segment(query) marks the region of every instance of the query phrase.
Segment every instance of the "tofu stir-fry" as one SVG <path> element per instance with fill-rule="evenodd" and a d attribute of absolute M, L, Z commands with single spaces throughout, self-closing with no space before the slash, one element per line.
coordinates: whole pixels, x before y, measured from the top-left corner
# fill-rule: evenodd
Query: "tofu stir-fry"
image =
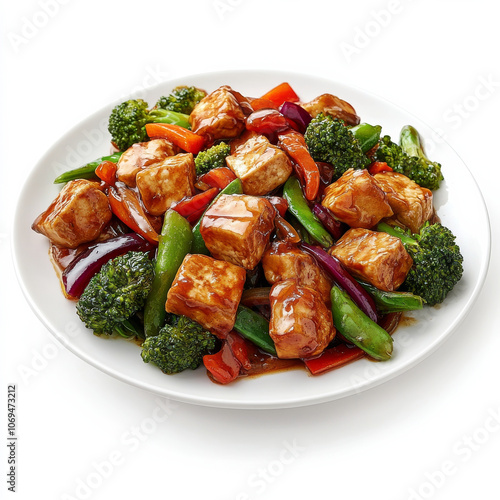
<path fill-rule="evenodd" d="M 463 259 L 452 230 L 441 224 L 433 203 L 433 194 L 444 180 L 440 164 L 427 158 L 415 127 L 404 125 L 397 141 L 384 133 L 381 125 L 363 122 L 352 104 L 328 92 L 304 102 L 290 83 L 284 82 L 261 96 L 247 96 L 225 84 L 209 93 L 193 86 L 177 87 L 151 107 L 141 99 L 129 100 L 113 108 L 108 118 L 113 150 L 107 155 L 58 177 L 55 181 L 64 187 L 31 227 L 49 239 L 51 256 L 67 299 L 76 301 L 76 312 L 88 329 L 98 335 L 122 336 L 139 342 L 142 359 L 169 375 L 204 366 L 211 381 L 222 384 L 250 375 L 302 366 L 312 375 L 324 373 L 366 356 L 382 362 L 392 359 L 394 334 L 403 313 L 442 303 L 463 275 Z"/>

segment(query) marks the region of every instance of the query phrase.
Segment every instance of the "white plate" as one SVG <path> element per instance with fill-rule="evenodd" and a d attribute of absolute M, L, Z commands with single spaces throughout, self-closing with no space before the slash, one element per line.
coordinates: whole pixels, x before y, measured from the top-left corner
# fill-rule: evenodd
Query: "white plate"
<path fill-rule="evenodd" d="M 88 118 L 61 138 L 38 163 L 27 180 L 20 197 L 15 219 L 13 240 L 16 270 L 23 290 L 34 312 L 59 341 L 79 357 L 104 372 L 130 384 L 172 399 L 203 405 L 232 408 L 279 408 L 300 406 L 330 401 L 376 386 L 411 368 L 440 346 L 462 320 L 473 305 L 486 276 L 490 252 L 490 230 L 488 216 L 482 196 L 470 172 L 454 151 L 441 141 L 432 152 L 432 157 L 442 163 L 445 181 L 435 195 L 435 204 L 443 223 L 453 230 L 463 253 L 465 270 L 462 280 L 439 308 L 419 311 L 413 324 L 399 328 L 395 335 L 395 350 L 393 358 L 388 362 L 376 363 L 363 359 L 319 377 L 308 376 L 306 370 L 296 370 L 239 380 L 227 386 L 219 386 L 209 380 L 203 368 L 171 376 L 165 375 L 152 365 L 143 363 L 138 345 L 124 340 L 97 337 L 85 328 L 76 315 L 74 304 L 63 297 L 57 277 L 47 255 L 48 240 L 29 228 L 37 215 L 46 209 L 61 188 L 52 182 L 61 171 L 61 164 L 73 167 L 109 153 L 109 139 L 106 126 L 112 104 Z M 364 121 L 383 126 L 383 132 L 397 138 L 402 125 L 413 124 L 427 140 L 434 132 L 418 119 L 390 103 L 363 91 L 321 78 L 291 73 L 237 71 L 188 76 L 159 85 L 143 96 L 152 105 L 159 96 L 170 92 L 173 87 L 184 84 L 195 85 L 210 91 L 225 83 L 248 96 L 258 96 L 283 81 L 289 81 L 302 99 L 307 100 L 326 92 L 335 94 L 351 103 Z M 473 225 L 475 237 L 470 239 L 470 229 Z"/>

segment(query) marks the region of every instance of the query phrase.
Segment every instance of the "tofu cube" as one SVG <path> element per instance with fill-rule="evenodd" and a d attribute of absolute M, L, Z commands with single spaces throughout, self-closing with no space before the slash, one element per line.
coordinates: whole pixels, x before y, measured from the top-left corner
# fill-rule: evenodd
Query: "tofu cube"
<path fill-rule="evenodd" d="M 188 254 L 184 259 L 179 269 L 168 293 L 165 308 L 167 312 L 186 316 L 197 322 L 205 328 L 221 338 L 225 337 L 233 328 L 246 277 L 246 271 L 241 267 L 200 254 Z"/>
<path fill-rule="evenodd" d="M 117 170 L 116 175 L 118 180 L 130 187 L 136 187 L 136 176 L 142 169 L 162 162 L 167 157 L 172 156 L 178 153 L 179 149 L 166 139 L 154 139 L 146 142 L 138 143 L 133 145 L 124 152 L 117 163 Z"/>
<path fill-rule="evenodd" d="M 68 182 L 46 210 L 38 216 L 32 225 L 33 230 L 46 236 L 54 244 L 68 248 L 75 248 L 81 244 L 92 241 L 98 237 L 103 229 L 111 219 L 112 215 L 107 196 L 102 192 L 99 183 L 87 180 L 76 180 Z"/>
<path fill-rule="evenodd" d="M 277 282 L 272 288 L 270 295 L 271 315 L 269 329 L 269 333 L 275 344 L 278 357 L 284 359 L 307 358 L 319 355 L 333 339 L 336 333 L 330 308 L 326 306 L 320 293 L 311 287 L 298 285 L 294 279 Z"/>
<path fill-rule="evenodd" d="M 240 180 L 241 179 L 244 193 L 257 196 L 264 195 L 276 188 L 285 182 L 291 174 L 293 169 L 290 161 L 285 152 L 276 146 L 272 145 L 266 137 L 262 135 L 255 135 L 237 148 L 232 155 L 226 157 L 226 163 Z"/>
<path fill-rule="evenodd" d="M 397 290 L 404 281 L 413 263 L 412 259 L 405 249 L 400 239 L 385 233 L 358 228 L 354 228 L 347 231 L 328 252 L 337 258 L 348 271 L 355 277 L 368 282 L 380 289 L 386 291 Z"/>
<path fill-rule="evenodd" d="M 200 232 L 209 251 L 215 258 L 235 264 L 251 271 L 259 262 L 267 246 L 274 227 L 275 209 L 267 199 L 248 195 L 222 195 L 207 211 L 203 217 L 200 226 Z"/>
<path fill-rule="evenodd" d="M 245 115 L 233 90 L 228 86 L 222 86 L 206 96 L 197 104 L 190 115 L 189 121 L 193 132 L 206 137 L 209 143 L 219 139 L 230 139 L 239 136 L 245 127 Z"/>
<path fill-rule="evenodd" d="M 147 211 L 153 215 L 162 215 L 176 202 L 180 201 L 184 197 L 195 195 L 195 186 L 196 176 L 194 158 L 191 153 L 185 153 L 165 158 L 162 162 L 146 168 L 140 171 L 136 177 L 137 186 L 142 200 Z"/>
<path fill-rule="evenodd" d="M 366 169 L 349 169 L 336 181 L 328 186 L 325 190 L 322 205 L 331 210 L 338 219 L 352 227 L 369 229 L 375 225 L 383 218 L 392 216 L 393 212 L 390 206 L 386 195 L 377 183 L 373 176 Z"/>

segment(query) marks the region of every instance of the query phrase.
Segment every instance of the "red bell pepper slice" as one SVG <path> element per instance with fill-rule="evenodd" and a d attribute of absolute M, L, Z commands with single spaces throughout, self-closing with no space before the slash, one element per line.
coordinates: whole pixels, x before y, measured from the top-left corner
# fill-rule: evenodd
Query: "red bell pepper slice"
<path fill-rule="evenodd" d="M 388 172 L 393 171 L 393 170 L 386 162 L 374 161 L 368 168 L 368 170 L 371 175 L 375 175 L 375 174 L 387 171 Z"/>
<path fill-rule="evenodd" d="M 164 138 L 169 140 L 178 147 L 187 152 L 196 155 L 202 150 L 205 145 L 205 138 L 183 127 L 174 124 L 154 123 L 150 123 L 145 125 L 147 134 L 151 138 Z"/>
<path fill-rule="evenodd" d="M 244 370 L 248 370 L 251 368 L 250 351 L 254 349 L 249 346 L 249 342 L 242 337 L 236 332 L 232 331 L 227 335 L 226 340 L 230 347 L 232 352 L 235 357 L 239 362 Z"/>
<path fill-rule="evenodd" d="M 319 357 L 308 359 L 303 359 L 304 363 L 312 375 L 319 375 L 326 372 L 345 365 L 351 362 L 359 359 L 365 356 L 365 352 L 361 349 L 355 346 L 352 347 L 345 344 L 339 344 L 326 350 Z"/>
<path fill-rule="evenodd" d="M 283 82 L 266 93 L 260 98 L 269 100 L 279 107 L 286 101 L 295 102 L 299 102 L 299 97 L 293 89 L 288 82 Z"/>
<path fill-rule="evenodd" d="M 223 341 L 223 345 L 220 351 L 214 354 L 205 355 L 203 358 L 203 362 L 211 377 L 215 381 L 221 384 L 226 384 L 234 380 L 239 376 L 241 368 L 241 364 L 233 353 L 230 346 L 227 341 Z"/>
<path fill-rule="evenodd" d="M 229 183 L 236 179 L 236 175 L 234 174 L 232 170 L 227 167 L 219 167 L 213 169 L 199 177 L 198 181 L 207 184 L 208 186 L 215 187 L 220 189 L 224 189 Z"/>
<path fill-rule="evenodd" d="M 171 208 L 177 212 L 184 217 L 188 217 L 196 213 L 204 211 L 215 197 L 220 190 L 216 187 L 208 189 L 208 190 L 182 200 L 173 206 Z"/>
<path fill-rule="evenodd" d="M 253 110 L 253 111 L 257 111 L 263 109 L 273 109 L 278 110 L 278 106 L 272 101 L 268 99 L 264 98 L 255 98 L 250 103 Z"/>
<path fill-rule="evenodd" d="M 117 163 L 110 161 L 104 161 L 97 166 L 95 172 L 97 176 L 100 179 L 110 185 L 114 187 L 116 180 Z"/>
<path fill-rule="evenodd" d="M 144 210 L 136 193 L 120 183 L 116 183 L 114 187 L 110 187 L 108 191 L 108 198 L 112 212 L 125 224 L 136 233 L 142 236 L 148 241 L 156 245 L 159 240 L 159 236 L 151 224 Z"/>
<path fill-rule="evenodd" d="M 319 169 L 314 160 L 311 156 L 308 150 L 303 135 L 292 130 L 287 131 L 279 134 L 280 147 L 298 164 L 305 183 L 305 196 L 307 200 L 312 201 L 317 197 L 320 185 L 320 174 Z"/>

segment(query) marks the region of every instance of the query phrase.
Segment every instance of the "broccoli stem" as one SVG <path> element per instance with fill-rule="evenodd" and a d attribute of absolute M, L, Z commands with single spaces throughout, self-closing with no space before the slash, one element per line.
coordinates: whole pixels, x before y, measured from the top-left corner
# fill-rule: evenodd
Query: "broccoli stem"
<path fill-rule="evenodd" d="M 149 115 L 152 123 L 163 123 L 177 125 L 190 130 L 189 115 L 181 113 L 168 110 L 160 109 L 154 109 L 150 111 Z"/>
<path fill-rule="evenodd" d="M 414 239 L 408 235 L 398 231 L 388 224 L 383 222 L 382 222 L 377 225 L 377 230 L 399 238 L 405 246 L 408 245 L 413 245 L 418 246 L 418 242 Z"/>

